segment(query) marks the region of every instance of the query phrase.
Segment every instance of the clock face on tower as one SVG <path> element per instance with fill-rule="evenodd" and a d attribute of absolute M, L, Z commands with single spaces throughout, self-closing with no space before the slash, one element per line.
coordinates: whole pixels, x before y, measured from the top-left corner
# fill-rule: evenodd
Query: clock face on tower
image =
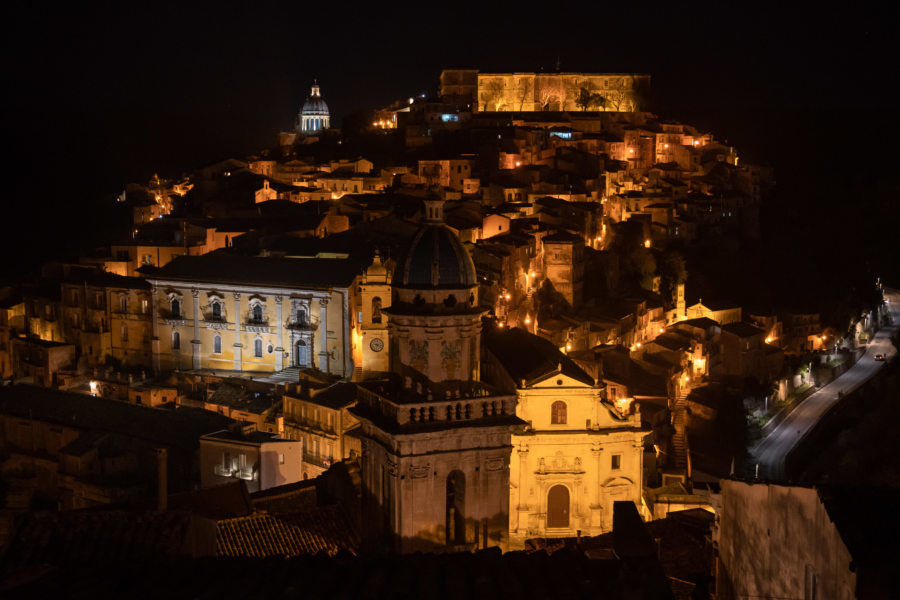
<path fill-rule="evenodd" d="M 384 347 L 384 342 L 379 338 L 373 338 L 370 342 L 370 347 L 372 351 L 376 352 L 380 352 Z"/>

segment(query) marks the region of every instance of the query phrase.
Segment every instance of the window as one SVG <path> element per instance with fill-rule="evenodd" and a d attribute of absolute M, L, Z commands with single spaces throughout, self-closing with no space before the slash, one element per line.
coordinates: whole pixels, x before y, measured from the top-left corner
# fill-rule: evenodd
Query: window
<path fill-rule="evenodd" d="M 255 304 L 252 308 L 252 320 L 255 322 L 263 322 L 263 307 L 259 304 Z"/>
<path fill-rule="evenodd" d="M 170 304 L 171 312 L 171 316 L 176 319 L 181 317 L 180 302 L 177 298 L 173 298 Z"/>
<path fill-rule="evenodd" d="M 180 333 L 176 331 L 175 330 L 172 334 L 172 350 L 176 350 L 180 349 Z"/>
<path fill-rule="evenodd" d="M 296 320 L 298 325 L 303 326 L 307 326 L 307 314 L 305 309 L 301 308 L 297 310 Z"/>
<path fill-rule="evenodd" d="M 254 356 L 258 358 L 263 357 L 263 342 L 260 338 L 254 339 Z"/>
<path fill-rule="evenodd" d="M 141 302 L 141 313 L 143 314 L 147 314 L 149 309 L 149 303 L 147 299 L 142 299 Z"/>
<path fill-rule="evenodd" d="M 282 453 L 280 453 L 279 456 L 279 464 L 281 464 L 281 465 L 285 464 L 285 455 Z"/>
<path fill-rule="evenodd" d="M 622 454 L 612 454 L 611 457 L 611 470 L 617 470 L 621 469 L 621 464 Z"/>
<path fill-rule="evenodd" d="M 212 313 L 212 317 L 217 320 L 222 318 L 222 308 L 221 303 L 214 301 L 211 305 Z"/>
<path fill-rule="evenodd" d="M 124 294 L 119 296 L 119 304 L 120 312 L 125 313 L 127 312 L 127 298 Z"/>
<path fill-rule="evenodd" d="M 556 401 L 551 406 L 551 424 L 567 424 L 567 407 L 565 402 L 561 401 Z"/>
<path fill-rule="evenodd" d="M 217 354 L 221 354 L 222 350 L 222 344 L 221 337 L 219 334 L 215 334 L 213 341 L 213 353 Z"/>
<path fill-rule="evenodd" d="M 121 341 L 125 344 L 128 340 L 128 329 L 127 325 L 123 324 L 122 326 L 121 324 Z"/>
<path fill-rule="evenodd" d="M 72 300 L 72 304 L 77 305 L 79 301 L 79 296 L 77 291 L 73 290 L 71 296 Z"/>

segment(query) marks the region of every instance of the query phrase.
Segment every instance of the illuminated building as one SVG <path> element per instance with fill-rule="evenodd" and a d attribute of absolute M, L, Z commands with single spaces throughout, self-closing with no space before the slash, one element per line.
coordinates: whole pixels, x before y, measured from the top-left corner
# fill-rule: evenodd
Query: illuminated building
<path fill-rule="evenodd" d="M 153 288 L 153 365 L 156 372 L 180 369 L 200 369 L 275 372 L 290 367 L 315 367 L 327 373 L 348 376 L 352 373 L 349 315 L 351 310 L 349 291 L 355 280 L 358 268 L 353 260 L 339 258 L 245 257 L 210 254 L 196 257 L 180 257 L 147 278 Z"/>
<path fill-rule="evenodd" d="M 561 294 L 573 309 L 579 308 L 582 302 L 584 278 L 584 242 L 581 237 L 562 232 L 552 235 L 542 238 L 542 254 L 544 275 L 550 280 L 555 290 Z"/>
<path fill-rule="evenodd" d="M 511 547 L 521 547 L 526 539 L 538 537 L 573 537 L 577 535 L 596 535 L 612 530 L 613 502 L 630 500 L 640 509 L 643 471 L 643 438 L 648 432 L 642 428 L 639 410 L 628 400 L 611 404 L 605 400 L 603 387 L 548 341 L 518 328 L 497 328 L 485 332 L 484 378 L 504 391 L 514 392 L 517 396 L 516 415 L 528 424 L 511 437 L 514 449 L 510 464 L 510 513 L 509 530 Z"/>
<path fill-rule="evenodd" d="M 641 110 L 641 97 L 651 81 L 648 74 L 626 73 L 529 73 L 525 72 L 509 73 L 483 73 L 473 70 L 452 70 L 441 73 L 441 95 L 449 100 L 473 105 L 473 110 L 479 112 L 591 111 L 634 112 Z"/>
<path fill-rule="evenodd" d="M 510 434 L 516 423 L 514 394 L 500 394 L 480 380 L 482 310 L 477 303 L 478 286 L 473 261 L 455 235 L 443 223 L 442 200 L 426 200 L 426 223 L 417 231 L 405 253 L 398 258 L 392 281 L 392 304 L 386 313 L 390 338 L 390 376 L 361 382 L 357 404 L 351 411 L 360 421 L 363 518 L 373 535 L 400 552 L 446 549 L 468 549 L 495 546 L 506 549 L 508 535 Z"/>
<path fill-rule="evenodd" d="M 305 134 L 315 134 L 327 129 L 330 127 L 330 113 L 327 105 L 321 95 L 319 85 L 314 81 L 311 91 L 304 104 L 298 117 L 296 127 L 297 132 Z"/>

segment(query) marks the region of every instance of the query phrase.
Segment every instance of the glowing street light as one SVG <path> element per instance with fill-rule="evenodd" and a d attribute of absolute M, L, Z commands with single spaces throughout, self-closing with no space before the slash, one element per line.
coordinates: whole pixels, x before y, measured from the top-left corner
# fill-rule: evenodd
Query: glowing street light
<path fill-rule="evenodd" d="M 645 239 L 644 243 L 644 247 L 646 248 L 650 248 L 651 246 L 651 240 L 649 239 Z"/>

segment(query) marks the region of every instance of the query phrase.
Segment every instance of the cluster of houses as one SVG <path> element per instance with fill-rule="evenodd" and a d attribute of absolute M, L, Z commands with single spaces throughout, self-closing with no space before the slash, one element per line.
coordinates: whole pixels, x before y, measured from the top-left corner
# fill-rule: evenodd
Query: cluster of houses
<path fill-rule="evenodd" d="M 817 314 L 743 308 L 740 303 L 689 297 L 683 276 L 667 280 L 654 261 L 671 247 L 720 236 L 758 237 L 760 199 L 772 176 L 765 169 L 741 163 L 734 149 L 695 128 L 631 108 L 589 110 L 595 100 L 567 100 L 565 112 L 532 89 L 529 111 L 483 98 L 493 78 L 444 72 L 440 98 L 413 98 L 380 111 L 367 134 L 405 148 L 397 156 L 331 158 L 342 139 L 327 130 L 245 159 L 222 160 L 176 182 L 160 179 L 128 187 L 117 200 L 132 208 L 131 234 L 73 262 L 48 264 L 38 276 L 0 289 L 0 375 L 12 384 L 0 390 L 7 511 L 23 510 L 45 501 L 67 510 L 130 501 L 241 482 L 251 494 L 298 485 L 361 459 L 364 497 L 375 460 L 390 472 L 391 459 L 371 449 L 379 434 L 452 427 L 473 418 L 513 428 L 505 460 L 440 474 L 447 496 L 447 521 L 428 533 L 455 547 L 488 547 L 495 524 L 460 521 L 462 488 L 468 479 L 472 512 L 481 475 L 501 470 L 506 521 L 501 527 L 502 547 L 522 546 L 529 538 L 603 534 L 613 528 L 613 503 L 627 499 L 647 518 L 710 504 L 692 485 L 716 480 L 732 456 L 694 460 L 691 438 L 715 426 L 720 394 L 750 379 L 767 385 L 789 376 L 786 357 L 829 346 Z M 381 508 L 410 494 L 403 484 L 376 486 Z M 398 534 L 413 518 L 400 509 L 384 525 Z M 429 327 L 446 331 L 438 349 L 429 354 Z M 409 462 L 409 480 L 431 475 Z M 513 77 L 503 85 L 531 85 Z M 398 380 L 375 384 L 389 373 Z"/>

